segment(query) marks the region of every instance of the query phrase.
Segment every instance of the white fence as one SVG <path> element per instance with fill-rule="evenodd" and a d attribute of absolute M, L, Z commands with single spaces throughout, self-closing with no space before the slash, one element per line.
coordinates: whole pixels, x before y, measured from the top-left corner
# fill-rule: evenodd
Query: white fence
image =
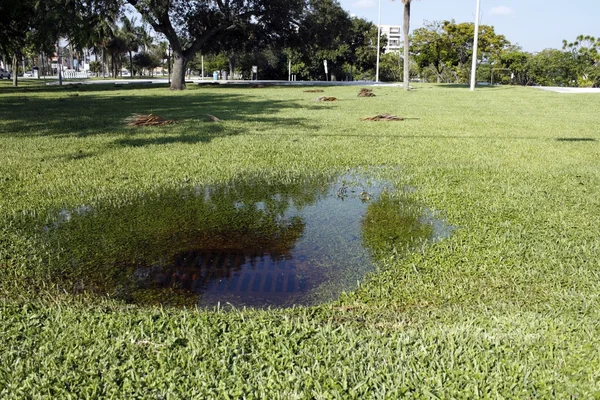
<path fill-rule="evenodd" d="M 63 78 L 66 79 L 83 79 L 88 78 L 88 76 L 87 72 L 82 72 L 71 70 L 67 70 L 63 72 Z"/>

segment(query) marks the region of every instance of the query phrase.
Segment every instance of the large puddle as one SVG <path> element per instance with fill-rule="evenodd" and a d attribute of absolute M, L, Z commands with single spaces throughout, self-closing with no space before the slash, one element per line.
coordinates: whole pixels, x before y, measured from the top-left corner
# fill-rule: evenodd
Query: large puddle
<path fill-rule="evenodd" d="M 278 183 L 236 181 L 228 185 L 195 187 L 140 199 L 121 207 L 79 207 L 70 211 L 64 210 L 45 228 L 52 247 L 61 249 L 58 277 L 71 290 L 105 294 L 138 304 L 192 305 L 205 306 L 230 303 L 235 306 L 278 307 L 315 304 L 337 298 L 342 292 L 353 290 L 375 266 L 378 256 L 391 251 L 404 252 L 450 234 L 447 226 L 410 201 L 407 193 L 393 188 L 388 182 L 372 179 L 357 171 L 335 177 L 300 178 Z"/>

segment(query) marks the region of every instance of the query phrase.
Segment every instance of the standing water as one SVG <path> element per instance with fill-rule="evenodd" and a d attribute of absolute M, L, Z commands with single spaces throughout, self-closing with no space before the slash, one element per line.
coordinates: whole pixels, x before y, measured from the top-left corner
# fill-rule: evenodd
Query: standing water
<path fill-rule="evenodd" d="M 343 292 L 354 290 L 367 273 L 374 270 L 377 257 L 389 251 L 408 251 L 449 232 L 443 223 L 423 214 L 423 210 L 410 201 L 406 193 L 394 191 L 390 183 L 371 179 L 363 174 L 352 172 L 340 176 L 303 179 L 277 184 L 255 180 L 251 182 L 236 181 L 230 184 L 196 187 L 148 197 L 123 207 L 80 207 L 72 212 L 62 210 L 56 221 L 47 228 L 49 240 L 64 249 L 60 260 L 71 260 L 67 269 L 62 266 L 59 278 L 80 290 L 102 293 L 140 304 L 191 305 L 207 306 L 230 303 L 235 306 L 278 307 L 314 304 L 335 299 Z"/>

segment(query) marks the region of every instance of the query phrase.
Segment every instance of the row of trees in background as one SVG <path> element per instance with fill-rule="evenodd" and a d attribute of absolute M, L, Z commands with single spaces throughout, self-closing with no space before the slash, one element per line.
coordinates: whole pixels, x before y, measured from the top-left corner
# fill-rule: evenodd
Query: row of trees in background
<path fill-rule="evenodd" d="M 265 40 L 258 36 L 248 35 L 241 45 L 233 46 L 221 51 L 217 48 L 211 52 L 198 53 L 189 65 L 192 70 L 199 70 L 201 66 L 201 57 L 204 57 L 206 71 L 224 70 L 233 75 L 237 72 L 245 78 L 251 78 L 252 66 L 257 66 L 261 77 L 267 79 L 288 79 L 290 73 L 300 80 L 340 80 L 373 79 L 375 75 L 377 32 L 377 27 L 367 20 L 350 16 L 336 1 L 312 0 L 296 25 L 295 34 L 276 40 Z M 328 74 L 325 73 L 323 60 L 328 62 Z M 380 52 L 386 45 L 385 40 L 381 43 Z"/>
<path fill-rule="evenodd" d="M 573 42 L 564 41 L 562 49 L 548 49 L 534 54 L 523 51 L 520 47 L 512 44 L 502 35 L 496 34 L 492 26 L 482 25 L 479 32 L 479 56 L 478 81 L 497 83 L 526 85 L 600 87 L 600 39 L 589 36 L 580 36 Z M 427 22 L 424 27 L 415 30 L 411 36 L 410 51 L 414 65 L 413 74 L 425 80 L 452 83 L 467 83 L 470 78 L 470 66 L 474 37 L 474 23 L 457 23 L 453 21 Z"/>
<path fill-rule="evenodd" d="M 91 71 L 116 76 L 125 68 L 133 74 L 148 74 L 156 68 L 165 65 L 165 61 L 172 53 L 173 73 L 171 89 L 185 89 L 185 73 L 201 70 L 203 64 L 206 71 L 223 70 L 249 79 L 253 66 L 258 66 L 260 77 L 266 79 L 287 79 L 290 73 L 302 80 L 336 79 L 340 80 L 373 79 L 375 75 L 377 28 L 372 22 L 350 16 L 335 0 L 78 0 L 3 0 L 0 5 L 0 56 L 11 63 L 13 71 L 18 70 L 20 61 L 25 60 L 43 68 L 43 60 L 60 48 L 59 54 L 68 58 L 68 65 L 75 67 L 91 53 L 97 60 L 90 65 Z M 533 85 L 600 86 L 600 39 L 588 36 L 580 36 L 573 42 L 564 42 L 562 49 L 549 49 L 536 54 L 527 53 L 496 32 L 492 26 L 481 25 L 479 35 L 478 81 Z M 474 24 L 451 21 L 435 21 L 413 31 L 401 54 L 383 54 L 380 65 L 380 79 L 386 81 L 417 79 L 436 82 L 466 83 L 469 79 L 474 36 Z M 411 0 L 401 0 L 404 5 L 404 29 L 409 28 Z M 141 26 L 132 14 L 134 9 L 142 16 Z M 329 76 L 324 73 L 323 60 L 328 62 Z M 385 47 L 387 41 L 383 38 L 379 52 Z"/>

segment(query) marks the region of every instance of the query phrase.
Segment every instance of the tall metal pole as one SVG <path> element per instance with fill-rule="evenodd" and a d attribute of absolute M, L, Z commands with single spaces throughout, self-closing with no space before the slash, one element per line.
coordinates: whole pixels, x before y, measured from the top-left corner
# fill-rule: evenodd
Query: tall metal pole
<path fill-rule="evenodd" d="M 380 53 L 380 47 L 381 27 L 381 0 L 379 0 L 378 21 L 378 27 L 377 48 L 376 69 L 376 82 L 379 82 L 379 73 Z"/>
<path fill-rule="evenodd" d="M 480 0 L 477 0 L 476 11 L 475 25 L 474 32 L 473 57 L 472 61 L 471 82 L 471 91 L 475 91 L 476 80 L 477 60 L 478 42 L 479 30 L 480 8 Z"/>

